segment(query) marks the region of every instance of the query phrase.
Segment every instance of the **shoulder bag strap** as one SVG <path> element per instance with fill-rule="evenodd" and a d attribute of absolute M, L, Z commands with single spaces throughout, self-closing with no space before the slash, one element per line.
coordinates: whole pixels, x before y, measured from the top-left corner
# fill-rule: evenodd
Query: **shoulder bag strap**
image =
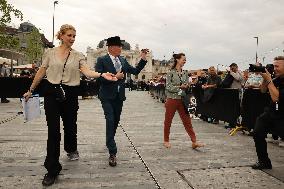
<path fill-rule="evenodd" d="M 62 84 L 63 76 L 66 65 L 67 62 L 70 55 L 71 50 L 70 50 L 65 61 L 63 69 L 62 78 L 60 82 L 60 84 Z"/>

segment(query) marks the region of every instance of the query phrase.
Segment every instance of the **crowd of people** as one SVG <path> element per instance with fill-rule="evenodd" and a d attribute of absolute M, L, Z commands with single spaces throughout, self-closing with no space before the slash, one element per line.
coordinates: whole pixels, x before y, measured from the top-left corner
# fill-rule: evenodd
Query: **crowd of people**
<path fill-rule="evenodd" d="M 150 80 L 146 81 L 145 79 L 139 80 L 141 79 L 133 79 L 130 77 L 126 79 L 125 82 L 125 87 L 129 89 L 129 91 L 136 90 L 147 91 L 149 90 L 149 86 Z"/>
<path fill-rule="evenodd" d="M 182 106 L 182 99 L 186 97 L 186 91 L 189 86 L 185 87 L 185 84 L 195 87 L 200 87 L 203 91 L 202 102 L 208 102 L 212 97 L 216 88 L 221 88 L 238 89 L 241 95 L 243 90 L 248 89 L 258 90 L 260 92 L 269 94 L 270 103 L 256 119 L 255 125 L 249 131 L 254 140 L 258 159 L 257 163 L 252 166 L 253 169 L 271 169 L 272 165 L 267 152 L 267 144 L 266 140 L 268 132 L 272 134 L 274 140 L 282 139 L 278 146 L 283 146 L 284 138 L 284 60 L 284 56 L 279 56 L 274 58 L 273 64 L 269 64 L 264 67 L 259 63 L 252 65 L 246 70 L 240 71 L 236 63 L 232 63 L 225 72 L 217 72 L 214 66 L 210 66 L 207 71 L 206 69 L 202 70 L 198 73 L 188 74 L 189 78 L 186 82 L 182 81 L 183 76 L 180 74 L 174 79 L 179 80 L 173 84 L 172 81 L 174 77 L 172 73 L 177 71 L 177 68 L 172 68 L 170 72 L 167 75 L 165 87 L 166 95 L 166 111 L 164 131 L 165 139 L 165 146 L 170 147 L 168 140 L 169 126 L 173 115 L 167 112 L 172 109 L 173 113 L 177 108 L 177 103 L 178 103 Z M 211 123 L 218 124 L 219 122 L 218 118 L 208 117 L 204 115 L 200 115 L 200 118 Z M 237 120 L 226 125 L 225 128 L 233 128 L 237 126 Z M 178 108 L 179 113 L 184 125 L 186 125 L 186 121 Z M 173 103 L 171 102 L 177 99 L 181 99 L 177 102 Z M 189 132 L 192 139 L 193 131 Z M 154 85 L 161 85 L 157 81 Z M 192 123 L 187 123 L 188 127 Z M 185 103 L 183 106 L 186 107 Z"/>
<path fill-rule="evenodd" d="M 17 69 L 17 68 L 10 69 L 12 68 L 4 61 L 1 65 L 0 63 L 0 77 L 11 77 L 15 78 L 15 77 L 19 78 L 20 77 L 24 77 L 33 78 L 35 75 L 38 69 L 33 63 L 31 68 L 24 69 L 26 68 Z M 5 97 L 1 97 L 1 103 L 9 103 L 10 101 Z M 12 70 L 14 71 L 11 71 Z"/>

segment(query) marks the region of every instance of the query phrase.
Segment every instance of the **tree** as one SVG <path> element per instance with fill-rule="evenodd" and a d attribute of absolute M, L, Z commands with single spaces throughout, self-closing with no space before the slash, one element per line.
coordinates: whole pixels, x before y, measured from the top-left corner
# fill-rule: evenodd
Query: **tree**
<path fill-rule="evenodd" d="M 10 49 L 19 50 L 20 45 L 19 41 L 19 38 L 15 37 L 11 35 L 1 35 L 0 33 L 0 48 L 5 48 Z"/>
<path fill-rule="evenodd" d="M 34 27 L 31 33 L 27 34 L 27 48 L 25 49 L 25 53 L 30 63 L 34 63 L 34 62 L 39 60 L 43 53 L 43 48 L 42 50 L 43 44 L 41 38 L 41 34 L 40 34 L 38 29 Z"/>
<path fill-rule="evenodd" d="M 4 0 L 0 0 L 0 43 L 0 48 L 6 48 L 10 49 L 19 50 L 19 40 L 18 38 L 13 36 L 14 35 L 7 35 L 6 32 L 6 28 L 7 24 L 11 23 L 12 19 L 12 16 L 14 16 L 22 21 L 23 19 L 23 15 L 21 11 L 15 8 L 14 7 L 14 6 L 6 2 L 8 1 Z"/>
<path fill-rule="evenodd" d="M 6 2 L 8 1 L 4 0 L 0 0 L 0 13 L 1 11 L 0 25 L 1 27 L 5 26 L 10 23 L 11 23 L 12 19 L 12 14 L 17 18 L 21 20 L 22 22 L 23 18 L 23 15 L 21 11 L 17 9 L 14 8 L 14 6 Z"/>

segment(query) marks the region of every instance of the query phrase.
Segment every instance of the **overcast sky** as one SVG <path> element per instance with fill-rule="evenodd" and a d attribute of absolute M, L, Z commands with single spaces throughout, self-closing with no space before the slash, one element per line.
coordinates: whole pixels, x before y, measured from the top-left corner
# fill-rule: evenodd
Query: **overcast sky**
<path fill-rule="evenodd" d="M 278 0 L 159 0 L 60 0 L 55 9 L 55 33 L 59 30 L 60 26 L 67 23 L 75 26 L 77 33 L 76 41 L 74 45 L 74 48 L 86 54 L 86 48 L 89 46 L 96 48 L 100 40 L 105 39 L 111 36 L 119 35 L 123 39 L 130 43 L 133 49 L 137 43 L 140 48 L 148 48 L 152 50 L 155 59 L 169 59 L 173 52 L 184 52 L 188 60 L 185 68 L 191 69 L 206 68 L 212 65 L 216 66 L 218 64 L 228 65 L 233 62 L 237 62 L 241 68 L 246 68 L 248 64 L 255 62 L 256 42 L 255 36 L 259 37 L 258 53 L 262 60 L 265 55 L 265 63 L 271 63 L 274 56 L 283 55 L 284 43 L 284 0 Z M 7 0 L 24 14 L 24 21 L 29 21 L 42 31 L 49 40 L 52 41 L 52 28 L 53 0 Z M 20 22 L 14 19 L 14 22 L 17 26 Z"/>

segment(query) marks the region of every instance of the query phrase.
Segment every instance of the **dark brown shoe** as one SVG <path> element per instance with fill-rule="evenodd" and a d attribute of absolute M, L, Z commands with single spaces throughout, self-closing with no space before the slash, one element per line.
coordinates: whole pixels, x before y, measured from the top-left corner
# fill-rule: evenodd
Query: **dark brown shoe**
<path fill-rule="evenodd" d="M 109 164 L 111 167 L 115 167 L 117 164 L 117 160 L 116 156 L 111 154 L 109 158 Z"/>

